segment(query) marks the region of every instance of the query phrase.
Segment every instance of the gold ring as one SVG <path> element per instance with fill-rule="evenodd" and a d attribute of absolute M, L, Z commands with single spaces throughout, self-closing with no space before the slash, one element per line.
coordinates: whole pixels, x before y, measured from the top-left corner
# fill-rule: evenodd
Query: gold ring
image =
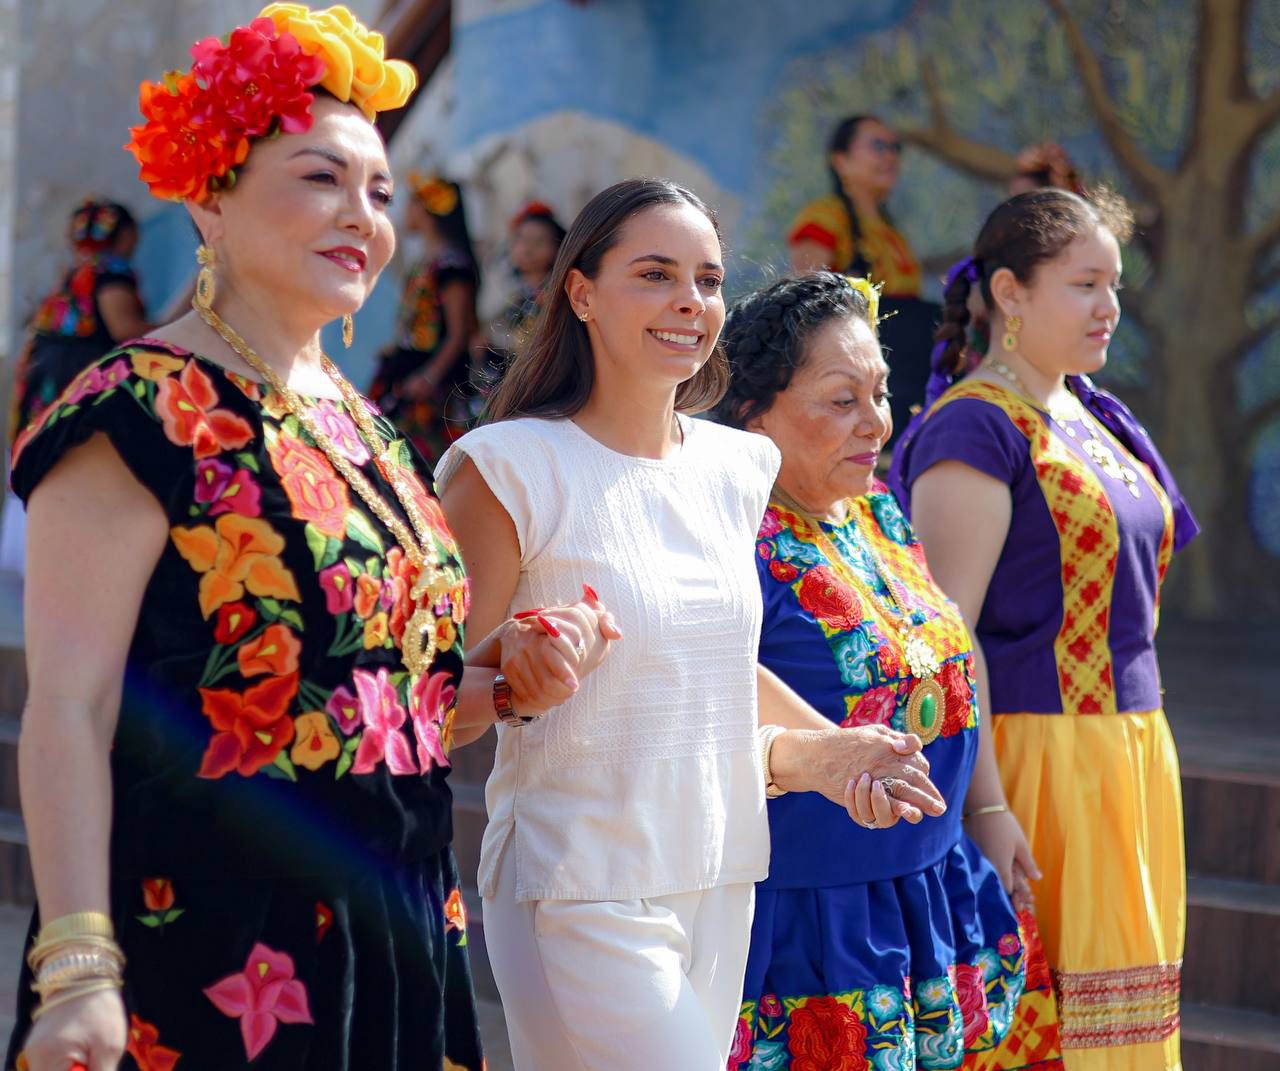
<path fill-rule="evenodd" d="M 895 794 L 895 790 L 908 787 L 906 782 L 896 778 L 881 778 L 880 783 L 886 795 L 893 799 L 899 799 Z"/>

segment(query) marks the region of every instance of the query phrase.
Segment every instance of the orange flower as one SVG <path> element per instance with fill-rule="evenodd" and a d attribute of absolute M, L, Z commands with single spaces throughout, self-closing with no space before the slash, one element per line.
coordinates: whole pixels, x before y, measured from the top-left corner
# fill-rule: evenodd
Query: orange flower
<path fill-rule="evenodd" d="M 157 912 L 164 912 L 173 907 L 175 900 L 175 895 L 171 880 L 164 878 L 151 878 L 142 880 L 142 888 L 144 904 L 148 911 Z"/>
<path fill-rule="evenodd" d="M 467 925 L 465 907 L 460 889 L 454 888 L 447 899 L 444 907 L 447 930 L 466 931 Z"/>
<path fill-rule="evenodd" d="M 258 596 L 300 601 L 301 596 L 292 573 L 279 558 L 286 542 L 264 520 L 228 513 L 218 517 L 214 527 L 172 528 L 171 538 L 179 553 L 202 577 L 199 588 L 199 602 L 203 615 L 207 620 L 221 605 L 240 599 L 246 590 Z"/>
<path fill-rule="evenodd" d="M 130 358 L 134 373 L 142 378 L 153 381 L 161 381 L 180 370 L 186 362 L 182 359 L 175 356 L 148 350 L 131 352 Z"/>
<path fill-rule="evenodd" d="M 438 648 L 443 651 L 447 651 L 453 647 L 457 637 L 457 630 L 450 616 L 440 616 L 435 619 L 435 635 Z"/>
<path fill-rule="evenodd" d="M 381 596 L 382 586 L 378 580 L 366 574 L 362 574 L 356 578 L 356 590 L 354 602 L 354 607 L 358 616 L 363 619 L 369 618 L 377 607 Z"/>
<path fill-rule="evenodd" d="M 365 650 L 373 650 L 384 646 L 389 635 L 389 625 L 388 616 L 385 611 L 381 611 L 366 622 L 363 637 L 363 645 Z"/>
<path fill-rule="evenodd" d="M 246 420 L 226 409 L 214 408 L 218 395 L 211 380 L 195 361 L 187 361 L 178 377 L 168 376 L 160 381 L 155 404 L 167 437 L 178 445 L 192 445 L 197 458 L 211 457 L 228 450 L 240 449 L 251 441 L 254 433 Z"/>
<path fill-rule="evenodd" d="M 291 435 L 282 432 L 268 448 L 272 464 L 281 478 L 281 482 L 291 503 L 293 516 L 310 523 L 321 533 L 334 538 L 342 538 L 346 530 L 346 516 L 350 508 L 347 484 L 336 472 L 324 454 Z"/>
<path fill-rule="evenodd" d="M 332 730 L 327 714 L 314 710 L 294 718 L 295 739 L 290 756 L 295 765 L 314 771 L 330 761 L 337 758 L 341 750 L 339 742 Z"/>
<path fill-rule="evenodd" d="M 240 693 L 222 689 L 200 689 L 202 711 L 218 731 L 211 740 L 203 757 L 198 777 L 210 779 L 220 778 L 234 770 L 247 777 L 272 764 L 283 749 L 294 738 L 294 721 L 285 715 L 298 689 L 298 674 L 281 677 L 270 677 Z"/>
<path fill-rule="evenodd" d="M 126 1051 L 135 1061 L 139 1071 L 172 1071 L 182 1055 L 175 1050 L 158 1044 L 159 1033 L 155 1026 L 144 1021 L 135 1014 L 131 1014 Z"/>
<path fill-rule="evenodd" d="M 241 675 L 246 678 L 262 674 L 283 675 L 298 670 L 298 656 L 301 650 L 301 644 L 292 631 L 284 625 L 277 623 L 268 626 L 258 638 L 245 644 L 238 649 L 237 654 Z"/>

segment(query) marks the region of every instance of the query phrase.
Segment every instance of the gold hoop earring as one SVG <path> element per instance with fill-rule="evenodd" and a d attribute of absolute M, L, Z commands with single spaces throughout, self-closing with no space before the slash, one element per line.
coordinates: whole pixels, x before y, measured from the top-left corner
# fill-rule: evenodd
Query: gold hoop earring
<path fill-rule="evenodd" d="M 354 326 L 352 314 L 345 314 L 342 318 L 342 338 L 345 348 L 350 349 L 353 343 L 354 331 Z"/>
<path fill-rule="evenodd" d="M 1006 319 L 1005 332 L 1002 338 L 1003 349 L 1008 352 L 1016 351 L 1018 344 L 1018 335 L 1023 325 L 1021 317 L 1016 314 Z"/>
<path fill-rule="evenodd" d="M 202 243 L 197 250 L 196 256 L 201 267 L 197 276 L 193 301 L 197 308 L 207 311 L 211 310 L 216 296 L 216 279 L 214 270 L 217 260 L 216 254 L 213 247 Z"/>

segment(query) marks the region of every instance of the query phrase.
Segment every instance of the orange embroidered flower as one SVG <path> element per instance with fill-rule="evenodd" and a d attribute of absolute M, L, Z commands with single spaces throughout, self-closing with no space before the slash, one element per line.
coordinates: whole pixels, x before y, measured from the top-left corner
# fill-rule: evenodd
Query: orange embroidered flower
<path fill-rule="evenodd" d="M 365 650 L 373 650 L 384 646 L 389 636 L 389 626 L 388 615 L 385 611 L 381 611 L 366 621 L 363 638 L 363 645 Z"/>
<path fill-rule="evenodd" d="M 274 762 L 280 753 L 293 739 L 295 728 L 293 720 L 287 716 L 287 710 L 297 692 L 299 676 L 295 673 L 287 676 L 268 678 L 241 693 L 223 689 L 200 689 L 202 711 L 218 732 L 212 738 L 203 757 L 198 774 L 200 778 L 215 779 L 235 771 L 248 778 Z"/>
<path fill-rule="evenodd" d="M 457 638 L 457 630 L 451 617 L 447 616 L 436 617 L 435 626 L 435 636 L 439 650 L 447 651 L 453 647 Z"/>
<path fill-rule="evenodd" d="M 172 528 L 171 538 L 177 550 L 196 572 L 203 574 L 199 587 L 199 603 L 206 620 L 220 607 L 241 598 L 246 590 L 255 595 L 297 601 L 301 598 L 294 576 L 279 557 L 285 546 L 284 541 L 265 520 L 229 513 L 218 517 L 214 527 Z"/>
<path fill-rule="evenodd" d="M 192 445 L 197 458 L 212 457 L 222 452 L 241 448 L 251 441 L 253 433 L 247 421 L 228 410 L 214 408 L 218 395 L 211 380 L 195 361 L 187 360 L 178 377 L 168 376 L 160 381 L 155 404 L 167 437 L 178 445 Z"/>
<path fill-rule="evenodd" d="M 266 674 L 281 676 L 298 670 L 298 656 L 301 651 L 301 644 L 290 628 L 278 623 L 268 626 L 260 636 L 240 647 L 236 654 L 242 676 L 246 678 Z"/>
<path fill-rule="evenodd" d="M 328 716 L 324 712 L 312 711 L 294 718 L 295 740 L 289 755 L 294 764 L 314 771 L 339 756 L 341 748 L 339 742 L 330 725 Z"/>
<path fill-rule="evenodd" d="M 323 534 L 335 538 L 343 538 L 346 528 L 346 517 L 350 504 L 347 484 L 335 471 L 324 454 L 291 435 L 282 432 L 269 447 L 269 455 L 292 506 L 293 516 L 310 523 Z"/>
<path fill-rule="evenodd" d="M 172 1071 L 182 1055 L 177 1051 L 158 1044 L 159 1035 L 157 1027 L 143 1020 L 135 1014 L 131 1014 L 126 1051 L 136 1063 L 139 1071 Z"/>
<path fill-rule="evenodd" d="M 356 591 L 354 601 L 354 608 L 357 615 L 363 619 L 368 619 L 376 610 L 380 600 L 383 585 L 376 579 L 366 574 L 361 574 L 356 580 Z"/>
<path fill-rule="evenodd" d="M 172 883 L 168 878 L 152 878 L 141 881 L 144 904 L 148 911 L 161 912 L 167 911 L 174 905 L 175 895 Z"/>
<path fill-rule="evenodd" d="M 161 381 L 180 370 L 186 362 L 181 358 L 167 354 L 146 350 L 131 352 L 130 359 L 134 373 L 140 377 L 152 381 Z"/>
<path fill-rule="evenodd" d="M 455 888 L 451 892 L 446 901 L 444 909 L 447 930 L 453 930 L 461 932 L 465 932 L 467 928 L 466 912 L 460 889 Z"/>

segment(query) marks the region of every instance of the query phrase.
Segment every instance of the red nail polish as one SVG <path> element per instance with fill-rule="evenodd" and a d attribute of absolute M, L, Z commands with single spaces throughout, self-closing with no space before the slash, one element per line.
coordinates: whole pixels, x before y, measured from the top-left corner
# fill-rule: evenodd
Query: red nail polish
<path fill-rule="evenodd" d="M 554 638 L 558 638 L 561 634 L 559 629 L 548 619 L 538 614 L 537 619 L 548 635 Z"/>
<path fill-rule="evenodd" d="M 596 591 L 591 585 L 584 583 L 582 586 L 584 595 L 590 600 L 599 602 L 599 597 Z"/>
<path fill-rule="evenodd" d="M 537 608 L 518 612 L 512 615 L 513 619 L 520 620 L 532 617 L 538 617 L 544 608 Z"/>

